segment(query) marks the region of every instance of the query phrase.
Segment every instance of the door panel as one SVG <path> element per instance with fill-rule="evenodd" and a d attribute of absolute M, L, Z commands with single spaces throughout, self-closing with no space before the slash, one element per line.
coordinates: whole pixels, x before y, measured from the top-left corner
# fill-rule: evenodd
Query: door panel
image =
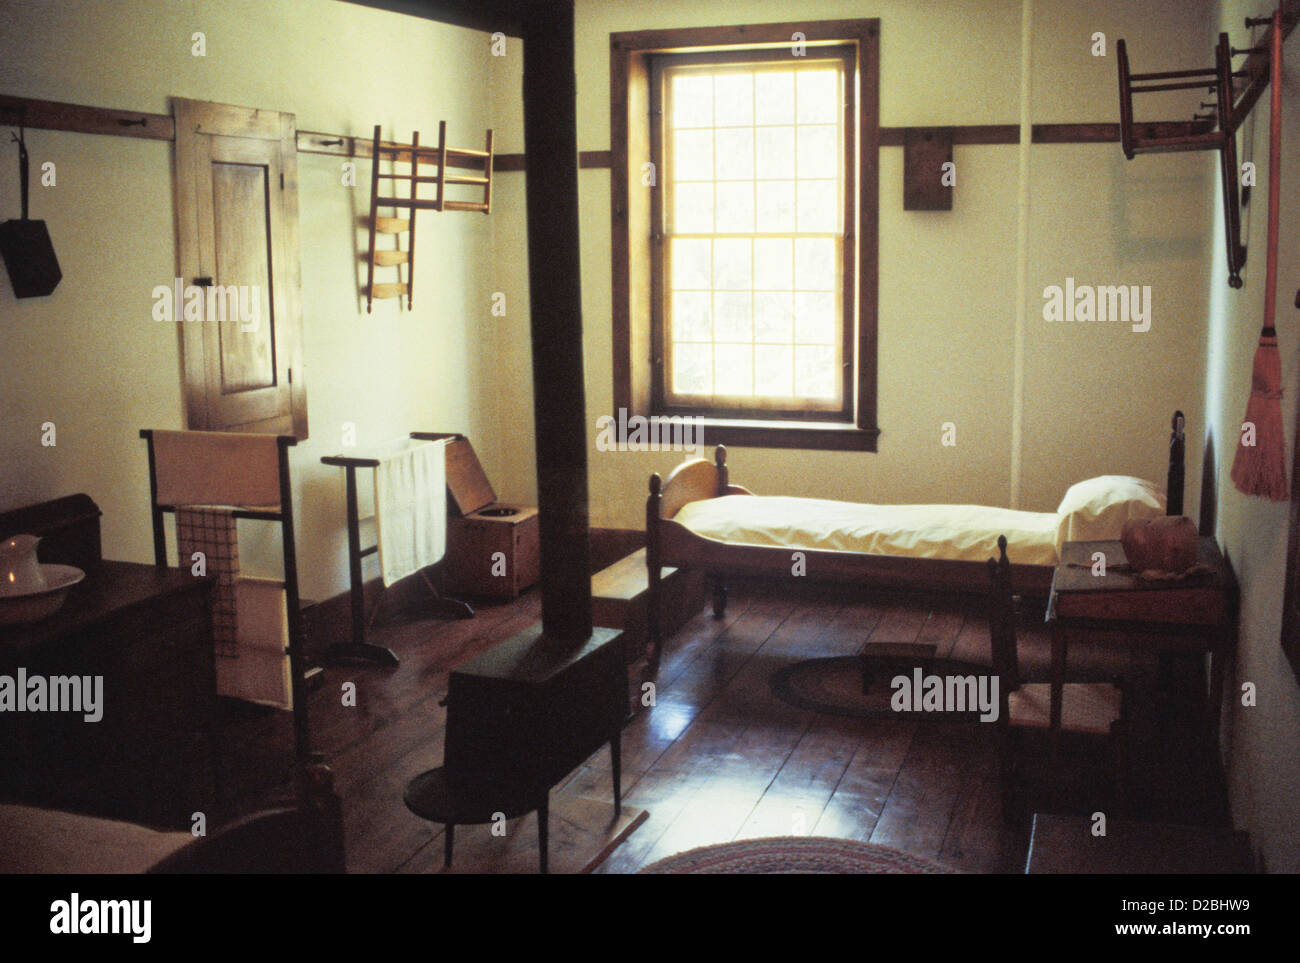
<path fill-rule="evenodd" d="M 271 249 L 268 180 L 268 166 L 214 162 L 212 168 L 216 276 L 225 290 L 213 289 L 217 317 L 227 319 L 217 324 L 221 370 L 221 395 L 277 387 L 275 360 Z"/>
<path fill-rule="evenodd" d="M 292 115 L 175 99 L 178 250 L 180 274 L 187 285 L 206 283 L 201 320 L 182 323 L 187 418 L 190 429 L 261 431 L 307 436 L 305 383 L 302 376 L 294 121 Z"/>

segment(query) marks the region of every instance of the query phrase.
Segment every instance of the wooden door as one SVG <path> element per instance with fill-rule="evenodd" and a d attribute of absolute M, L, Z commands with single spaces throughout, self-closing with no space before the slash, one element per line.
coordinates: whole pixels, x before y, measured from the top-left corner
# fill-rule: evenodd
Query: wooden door
<path fill-rule="evenodd" d="M 182 336 L 187 421 L 189 429 L 267 432 L 307 437 L 306 391 L 301 358 L 301 311 L 296 184 L 295 117 L 290 114 L 173 98 L 176 127 L 175 169 L 179 275 L 185 299 L 174 306 Z"/>

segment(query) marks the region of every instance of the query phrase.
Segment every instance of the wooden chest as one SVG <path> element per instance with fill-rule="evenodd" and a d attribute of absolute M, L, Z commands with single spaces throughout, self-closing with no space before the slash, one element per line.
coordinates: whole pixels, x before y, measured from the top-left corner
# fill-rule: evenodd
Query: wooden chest
<path fill-rule="evenodd" d="M 447 488 L 449 492 L 447 546 L 445 563 L 447 588 L 450 592 L 512 599 L 539 580 L 540 536 L 538 509 L 534 507 L 500 504 L 468 438 L 459 438 L 448 445 L 446 457 Z"/>
<path fill-rule="evenodd" d="M 107 560 L 70 591 L 62 610 L 34 624 L 0 627 L 0 676 L 97 679 L 103 690 L 97 720 L 89 721 L 85 712 L 7 712 L 0 716 L 0 784 L 7 799 L 34 805 L 68 809 L 174 829 L 189 829 L 191 814 L 213 804 L 214 761 L 212 757 L 216 702 L 210 604 L 211 578 L 193 578 L 188 571 Z"/>

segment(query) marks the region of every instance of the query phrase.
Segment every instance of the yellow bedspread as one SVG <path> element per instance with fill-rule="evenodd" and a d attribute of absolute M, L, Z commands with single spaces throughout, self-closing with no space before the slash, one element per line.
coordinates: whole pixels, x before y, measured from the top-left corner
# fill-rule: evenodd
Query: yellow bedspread
<path fill-rule="evenodd" d="M 835 550 L 860 553 L 974 561 L 981 562 L 998 555 L 997 537 L 1004 533 L 1008 539 L 1008 558 L 1014 564 L 1053 565 L 1057 562 L 1058 515 L 970 505 L 878 505 L 796 497 L 733 495 L 687 503 L 673 519 L 699 535 L 724 542 L 812 550 Z"/>

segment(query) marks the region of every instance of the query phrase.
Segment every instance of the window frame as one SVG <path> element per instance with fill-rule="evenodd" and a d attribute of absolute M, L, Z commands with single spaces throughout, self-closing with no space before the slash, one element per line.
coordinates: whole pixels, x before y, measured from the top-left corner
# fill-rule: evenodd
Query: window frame
<path fill-rule="evenodd" d="M 611 33 L 611 198 L 613 407 L 644 415 L 686 413 L 702 416 L 707 442 L 764 447 L 876 451 L 877 384 L 879 69 L 879 19 L 864 19 Z M 653 390 L 654 366 L 662 363 L 652 331 L 652 198 L 659 190 L 642 187 L 642 166 L 651 158 L 650 61 L 655 54 L 720 53 L 789 48 L 797 42 L 812 47 L 852 47 L 853 69 L 848 81 L 856 87 L 853 130 L 846 130 L 846 148 L 852 152 L 845 178 L 855 181 L 854 217 L 845 224 L 845 253 L 853 258 L 853 291 L 844 289 L 852 354 L 852 382 L 844 398 L 852 406 L 843 416 L 819 412 L 779 420 L 749 409 L 742 413 L 657 408 Z"/>
<path fill-rule="evenodd" d="M 795 57 L 788 47 L 771 49 L 736 48 L 706 53 L 655 53 L 650 56 L 651 161 L 655 166 L 659 186 L 651 194 L 651 338 L 652 352 L 651 407 L 655 414 L 690 416 L 698 415 L 739 420 L 759 418 L 786 421 L 853 422 L 854 411 L 856 240 L 851 229 L 856 208 L 855 117 L 854 49 L 848 45 L 816 46 L 802 56 Z M 789 64 L 797 69 L 813 61 L 837 61 L 843 70 L 844 98 L 839 122 L 842 132 L 840 167 L 840 249 L 838 330 L 841 371 L 838 406 L 812 403 L 803 406 L 701 404 L 672 399 L 667 380 L 670 363 L 668 288 L 668 195 L 671 186 L 667 161 L 672 157 L 665 142 L 668 127 L 664 111 L 666 101 L 663 88 L 665 72 L 714 64 L 719 67 L 750 64 Z M 727 237 L 715 232 L 712 237 Z"/>

